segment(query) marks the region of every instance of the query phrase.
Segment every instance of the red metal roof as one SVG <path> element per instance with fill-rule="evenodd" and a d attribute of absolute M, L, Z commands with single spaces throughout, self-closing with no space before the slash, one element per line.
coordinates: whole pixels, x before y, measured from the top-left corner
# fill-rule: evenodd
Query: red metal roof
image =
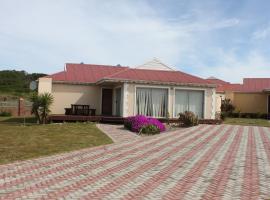
<path fill-rule="evenodd" d="M 120 80 L 143 81 L 147 81 L 151 82 L 153 81 L 165 83 L 193 84 L 198 84 L 211 85 L 211 83 L 204 79 L 188 74 L 178 71 L 165 71 L 157 70 L 137 69 L 126 67 L 113 66 L 105 65 L 81 64 L 66 64 L 66 71 L 60 72 L 46 77 L 52 77 L 53 81 L 75 82 L 80 83 L 95 83 L 99 81 L 108 79 L 113 80 Z"/>
<path fill-rule="evenodd" d="M 130 68 L 128 69 L 112 75 L 104 78 L 116 79 L 119 80 L 117 79 L 140 81 L 160 82 L 169 83 L 180 83 L 201 84 L 212 84 L 210 83 L 204 79 L 182 72 L 178 71 L 172 71 L 156 70 L 140 69 L 136 69 Z"/>
<path fill-rule="evenodd" d="M 78 82 L 76 83 L 95 83 L 106 76 L 108 76 L 120 71 L 123 70 L 127 69 L 127 67 L 123 67 L 106 65 L 102 65 L 82 64 L 73 64 L 70 63 L 66 64 L 66 71 L 65 71 L 50 75 L 47 77 L 50 77 L 55 81 Z"/>
<path fill-rule="evenodd" d="M 243 81 L 243 89 L 241 90 L 246 91 L 256 91 L 254 92 L 258 91 L 269 90 L 270 88 L 270 78 L 244 78 Z"/>
<path fill-rule="evenodd" d="M 236 92 L 262 92 L 268 90 L 270 90 L 270 78 L 244 78 L 243 80 L 243 84 L 233 84 L 225 82 L 225 84 L 220 84 L 217 88 L 217 92 L 233 91 Z"/>
<path fill-rule="evenodd" d="M 230 84 L 219 85 L 216 90 L 218 92 L 233 91 L 241 91 L 243 86 L 242 84 L 232 84 L 228 83 Z"/>
<path fill-rule="evenodd" d="M 230 84 L 230 82 L 227 82 L 220 79 L 214 78 L 207 78 L 206 80 L 211 83 L 213 84 L 220 85 Z"/>

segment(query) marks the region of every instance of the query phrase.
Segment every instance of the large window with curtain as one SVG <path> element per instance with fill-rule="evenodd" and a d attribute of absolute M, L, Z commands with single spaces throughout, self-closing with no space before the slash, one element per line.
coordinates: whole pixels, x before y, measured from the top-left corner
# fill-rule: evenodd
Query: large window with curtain
<path fill-rule="evenodd" d="M 137 88 L 136 91 L 136 106 L 137 114 L 155 117 L 165 117 L 168 111 L 168 89 L 156 88 Z"/>
<path fill-rule="evenodd" d="M 203 118 L 204 98 L 204 91 L 200 91 L 182 90 L 175 90 L 175 98 L 174 115 L 177 117 L 179 113 L 181 113 L 187 111 L 191 111 L 196 114 L 199 118 Z"/>

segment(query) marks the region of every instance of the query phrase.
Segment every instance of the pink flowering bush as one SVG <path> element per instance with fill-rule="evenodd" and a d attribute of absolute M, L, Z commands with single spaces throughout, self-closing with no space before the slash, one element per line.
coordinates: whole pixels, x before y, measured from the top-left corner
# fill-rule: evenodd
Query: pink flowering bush
<path fill-rule="evenodd" d="M 165 131 L 165 127 L 161 122 L 154 118 L 148 117 L 142 115 L 139 115 L 135 116 L 127 117 L 124 121 L 124 126 L 128 129 L 134 132 L 141 133 L 150 134 L 154 134 L 159 133 Z"/>

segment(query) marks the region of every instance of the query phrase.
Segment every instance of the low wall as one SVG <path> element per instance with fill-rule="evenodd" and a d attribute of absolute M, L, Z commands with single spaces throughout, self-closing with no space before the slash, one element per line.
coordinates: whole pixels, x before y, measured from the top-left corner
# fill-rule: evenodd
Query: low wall
<path fill-rule="evenodd" d="M 23 99 L 17 99 L 19 100 L 14 100 L 0 101 L 0 113 L 3 112 L 7 112 L 11 113 L 12 116 L 31 116 L 31 110 L 32 106 L 31 102 L 27 101 L 26 101 Z"/>

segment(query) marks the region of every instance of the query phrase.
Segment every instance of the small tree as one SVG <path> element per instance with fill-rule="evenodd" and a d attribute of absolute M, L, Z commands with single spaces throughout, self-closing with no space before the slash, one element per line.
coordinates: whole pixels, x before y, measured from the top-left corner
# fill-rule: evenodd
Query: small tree
<path fill-rule="evenodd" d="M 221 106 L 221 111 L 227 113 L 232 113 L 235 109 L 235 107 L 232 103 L 230 99 L 226 99 L 226 97 L 223 101 L 222 99 Z"/>
<path fill-rule="evenodd" d="M 30 97 L 30 101 L 32 102 L 32 108 L 31 113 L 35 115 L 39 124 L 43 123 L 44 125 L 48 120 L 48 116 L 50 112 L 50 106 L 52 105 L 53 101 L 53 97 L 50 93 L 46 93 L 40 94 L 35 93 Z"/>
<path fill-rule="evenodd" d="M 40 102 L 40 97 L 37 93 L 33 93 L 30 97 L 30 102 L 31 100 L 32 104 L 31 114 L 34 114 L 36 118 L 38 123 L 41 123 L 41 119 L 39 114 Z"/>
<path fill-rule="evenodd" d="M 221 106 L 221 111 L 220 118 L 223 120 L 225 120 L 225 118 L 231 115 L 235 109 L 235 107 L 232 103 L 230 99 L 226 99 L 226 97 L 223 101 L 222 99 Z"/>

